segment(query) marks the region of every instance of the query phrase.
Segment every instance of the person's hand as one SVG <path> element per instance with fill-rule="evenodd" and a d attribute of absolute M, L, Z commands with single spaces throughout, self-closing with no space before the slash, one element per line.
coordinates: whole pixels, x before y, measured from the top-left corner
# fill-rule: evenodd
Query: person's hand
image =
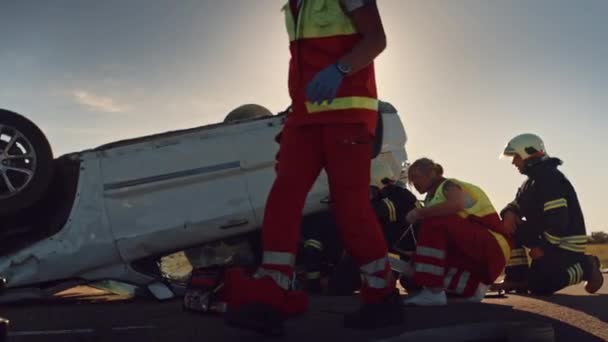
<path fill-rule="evenodd" d="M 507 231 L 513 234 L 517 228 L 518 225 L 521 224 L 521 219 L 516 214 L 511 211 L 506 211 L 503 218 L 503 224 Z"/>
<path fill-rule="evenodd" d="M 340 85 L 344 76 L 338 69 L 336 65 L 332 64 L 319 72 L 315 75 L 306 88 L 306 94 L 309 100 L 313 103 L 320 104 L 326 100 L 331 104 L 336 95 Z"/>
<path fill-rule="evenodd" d="M 544 256 L 544 253 L 541 247 L 535 247 L 530 250 L 529 255 L 532 260 L 536 260 Z"/>
<path fill-rule="evenodd" d="M 420 209 L 417 208 L 413 209 L 407 213 L 406 219 L 408 223 L 413 224 L 419 220 L 420 219 L 419 215 L 420 216 L 419 210 Z"/>

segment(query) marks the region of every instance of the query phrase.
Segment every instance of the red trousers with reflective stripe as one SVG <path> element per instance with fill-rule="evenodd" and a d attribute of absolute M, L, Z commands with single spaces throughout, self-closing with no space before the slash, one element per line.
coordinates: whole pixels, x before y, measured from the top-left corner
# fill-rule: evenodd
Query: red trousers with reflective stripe
<path fill-rule="evenodd" d="M 340 234 L 346 250 L 359 266 L 364 265 L 387 256 L 387 246 L 380 227 L 369 201 L 368 190 L 370 175 L 371 148 L 373 139 L 365 124 L 318 124 L 297 126 L 286 125 L 282 134 L 277 175 L 266 203 L 262 235 L 264 251 L 296 254 L 300 233 L 300 226 L 303 207 L 308 193 L 323 168 L 328 176 L 332 207 Z M 364 285 L 361 292 L 364 302 L 378 302 L 394 289 L 395 280 L 391 279 L 385 288 L 371 288 Z M 268 264 L 263 264 L 263 268 L 279 270 L 289 276 L 293 273 L 293 267 Z M 392 278 L 388 261 L 385 268 L 376 275 L 382 278 Z"/>
<path fill-rule="evenodd" d="M 454 216 L 432 217 L 424 220 L 420 228 L 417 249 L 413 259 L 415 270 L 414 281 L 421 286 L 439 288 L 446 288 L 449 292 L 453 292 L 467 297 L 473 295 L 480 282 L 487 285 L 492 284 L 501 273 L 506 263 L 505 257 L 496 239 L 487 228 L 469 220 L 453 215 Z"/>

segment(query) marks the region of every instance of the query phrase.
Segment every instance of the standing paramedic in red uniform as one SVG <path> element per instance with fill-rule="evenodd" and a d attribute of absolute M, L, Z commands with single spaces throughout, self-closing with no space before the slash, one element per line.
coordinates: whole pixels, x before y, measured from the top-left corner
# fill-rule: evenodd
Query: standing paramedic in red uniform
<path fill-rule="evenodd" d="M 299 230 L 304 203 L 309 191 L 322 169 L 327 172 L 332 202 L 332 207 L 345 248 L 360 268 L 363 280 L 361 295 L 363 304 L 357 312 L 344 316 L 345 327 L 360 328 L 376 328 L 401 323 L 403 318 L 398 295 L 388 260 L 387 247 L 381 229 L 369 202 L 368 191 L 372 145 L 378 106 L 373 60 L 386 48 L 386 38 L 375 0 L 291 0 L 283 7 L 290 44 L 289 89 L 292 105 L 280 142 L 278 174 L 267 200 L 262 230 L 263 250 L 262 264 L 252 278 L 241 276 L 234 285 L 235 298 L 231 300 L 226 317 L 227 324 L 269 335 L 282 335 L 283 320 L 289 315 L 306 311 L 307 307 L 299 296 L 306 296 L 292 289 L 295 256 L 300 236 Z"/>
<path fill-rule="evenodd" d="M 487 289 L 501 273 L 509 257 L 512 244 L 511 238 L 486 194 L 477 186 L 454 179 L 443 178 L 443 167 L 427 158 L 423 158 L 414 162 L 408 169 L 408 178 L 414 185 L 418 192 L 427 194 L 424 208 L 413 209 L 406 217 L 409 222 L 421 221 L 416 250 L 413 257 L 413 276 L 415 284 L 424 287 L 421 291 L 403 300 L 404 305 L 438 306 L 447 304 L 446 292 L 466 298 L 470 301 L 481 302 Z"/>

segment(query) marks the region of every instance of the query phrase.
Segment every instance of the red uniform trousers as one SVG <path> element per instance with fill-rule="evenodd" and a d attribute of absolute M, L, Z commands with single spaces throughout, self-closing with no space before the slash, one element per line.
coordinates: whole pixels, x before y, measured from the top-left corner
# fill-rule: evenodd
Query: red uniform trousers
<path fill-rule="evenodd" d="M 472 296 L 481 283 L 487 285 L 492 284 L 501 273 L 505 266 L 508 257 L 496 238 L 489 229 L 474 221 L 462 218 L 456 214 L 451 216 L 433 217 L 423 220 L 419 233 L 417 248 L 413 258 L 415 272 L 414 280 L 417 285 L 434 288 L 444 288 L 449 292 L 468 297 Z M 509 239 L 500 234 L 503 239 L 503 243 L 508 248 L 510 244 Z M 497 220 L 497 225 L 501 222 Z"/>
<path fill-rule="evenodd" d="M 354 259 L 361 268 L 364 279 L 361 293 L 364 301 L 371 303 L 380 301 L 395 289 L 395 284 L 388 260 L 387 247 L 380 227 L 369 201 L 368 188 L 370 177 L 370 164 L 373 138 L 365 124 L 330 124 L 292 125 L 287 124 L 282 134 L 277 175 L 267 201 L 264 218 L 262 235 L 264 251 L 262 269 L 280 273 L 290 279 L 293 275 L 293 262 L 286 263 L 274 262 L 271 256 L 291 257 L 295 260 L 300 234 L 300 226 L 303 208 L 307 195 L 323 167 L 328 176 L 333 211 L 335 215 L 339 232 L 346 250 Z"/>

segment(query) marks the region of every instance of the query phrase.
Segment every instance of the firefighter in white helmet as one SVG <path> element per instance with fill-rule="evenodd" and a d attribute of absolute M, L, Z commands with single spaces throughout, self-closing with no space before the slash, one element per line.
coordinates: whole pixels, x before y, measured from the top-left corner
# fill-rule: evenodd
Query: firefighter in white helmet
<path fill-rule="evenodd" d="M 604 282 L 599 269 L 600 265 L 597 257 L 585 254 L 587 238 L 584 220 L 574 187 L 558 168 L 563 162 L 559 159 L 548 156 L 543 140 L 537 135 L 526 133 L 515 136 L 509 141 L 503 151 L 503 156 L 512 158 L 512 163 L 520 172 L 528 177 L 518 191 L 515 200 L 508 204 L 500 213 L 506 229 L 514 233 L 515 245 L 505 271 L 506 275 L 505 280 L 492 286 L 493 290 L 528 292 L 544 295 L 549 295 L 567 286 L 586 281 L 585 289 L 590 293 L 598 292 Z M 527 256 L 524 247 L 531 249 Z M 533 260 L 529 268 L 528 256 Z"/>
<path fill-rule="evenodd" d="M 398 177 L 394 173 L 390 165 L 386 162 L 381 160 L 376 159 L 372 161 L 370 188 L 370 195 L 372 202 L 372 206 L 382 226 L 384 235 L 391 252 L 401 254 L 398 250 L 409 250 L 413 251 L 415 246 L 411 235 L 406 239 L 399 240 L 405 230 L 409 225 L 405 217 L 409 211 L 421 205 L 415 195 L 405 188 L 397 185 Z"/>

